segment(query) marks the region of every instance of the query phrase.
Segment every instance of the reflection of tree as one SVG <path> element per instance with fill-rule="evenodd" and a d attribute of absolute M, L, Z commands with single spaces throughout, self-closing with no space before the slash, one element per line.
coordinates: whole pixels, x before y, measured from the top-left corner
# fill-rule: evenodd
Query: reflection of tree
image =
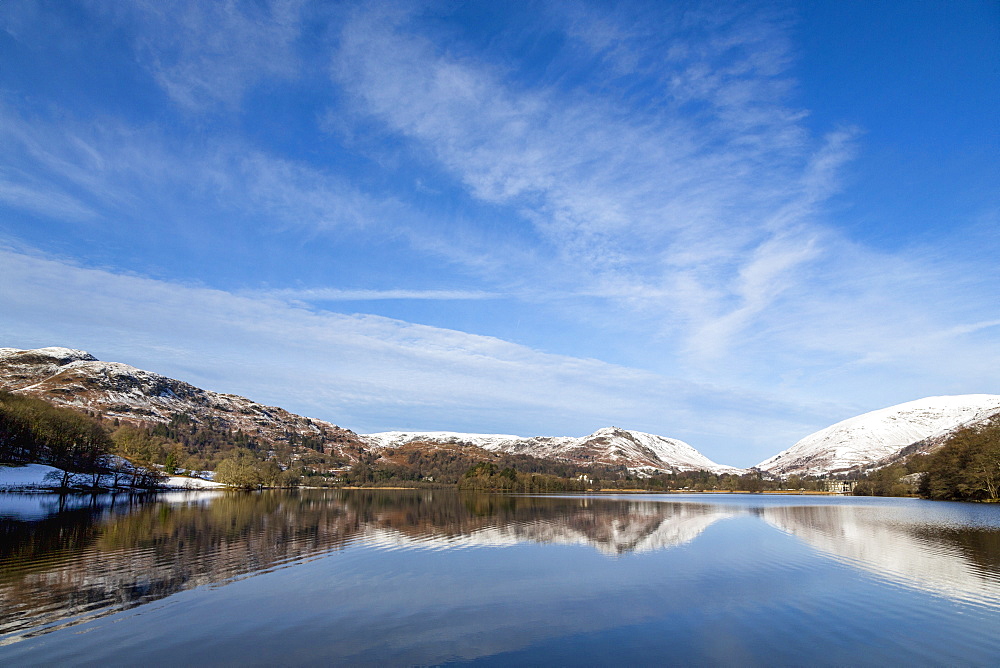
<path fill-rule="evenodd" d="M 933 530 L 923 527 L 912 530 L 914 535 L 928 541 L 939 541 L 953 546 L 959 550 L 963 556 L 976 566 L 975 572 L 984 578 L 992 579 L 995 586 L 996 574 L 1000 573 L 1000 531 L 966 530 L 950 527 Z"/>
<path fill-rule="evenodd" d="M 448 491 L 332 490 L 249 494 L 229 493 L 177 503 L 142 503 L 125 499 L 112 506 L 95 506 L 54 514 L 40 521 L 0 520 L 0 633 L 16 633 L 73 616 L 131 608 L 201 584 L 218 583 L 341 548 L 350 543 L 425 545 L 495 545 L 530 541 L 592 545 L 608 554 L 660 549 L 690 540 L 711 523 L 730 513 L 716 506 L 567 498 L 544 498 L 461 495 Z"/>

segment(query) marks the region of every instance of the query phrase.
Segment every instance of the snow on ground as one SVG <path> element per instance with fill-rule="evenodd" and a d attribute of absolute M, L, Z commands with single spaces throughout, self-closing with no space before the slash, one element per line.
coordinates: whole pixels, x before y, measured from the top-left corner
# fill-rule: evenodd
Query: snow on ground
<path fill-rule="evenodd" d="M 40 464 L 29 464 L 22 466 L 0 465 L 0 491 L 43 490 L 52 488 L 57 483 L 44 479 L 48 476 L 61 478 L 63 471 L 54 467 Z"/>
<path fill-rule="evenodd" d="M 47 492 L 57 488 L 63 479 L 63 470 L 43 464 L 11 465 L 0 464 L 0 492 Z M 163 483 L 163 488 L 183 490 L 207 490 L 224 488 L 227 486 L 210 480 L 180 476 L 169 476 Z M 70 487 L 89 487 L 93 481 L 91 474 L 70 474 Z M 110 475 L 102 475 L 100 485 L 110 487 L 112 483 Z"/>
<path fill-rule="evenodd" d="M 197 489 L 197 490 L 226 488 L 227 486 L 221 483 L 203 479 L 180 476 L 169 476 L 164 484 L 166 487 L 178 489 Z"/>

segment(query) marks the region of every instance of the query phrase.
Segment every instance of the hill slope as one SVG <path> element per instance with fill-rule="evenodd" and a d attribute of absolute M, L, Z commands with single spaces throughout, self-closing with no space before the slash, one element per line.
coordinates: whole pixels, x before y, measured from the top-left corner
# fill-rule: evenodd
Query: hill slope
<path fill-rule="evenodd" d="M 122 363 L 100 361 L 86 351 L 57 347 L 26 350 L 0 347 L 0 389 L 42 398 L 54 404 L 84 410 L 129 423 L 164 423 L 179 415 L 186 415 L 195 423 L 209 425 L 216 429 L 239 431 L 271 444 L 305 439 L 316 448 L 354 462 L 363 450 L 376 451 L 411 443 L 426 445 L 429 450 L 438 445 L 465 443 L 498 453 L 520 454 L 582 466 L 597 465 L 661 471 L 707 470 L 717 473 L 743 473 L 740 469 L 716 464 L 682 440 L 610 427 L 581 438 L 569 437 L 522 437 L 510 435 L 461 434 L 446 432 L 390 432 L 361 436 L 328 422 L 299 416 L 277 407 L 265 406 L 239 395 L 217 393 Z"/>
<path fill-rule="evenodd" d="M 839 422 L 804 438 L 786 450 L 758 464 L 757 468 L 778 475 L 813 475 L 844 472 L 861 467 L 867 467 L 891 458 L 910 445 L 929 439 L 934 440 L 965 425 L 986 419 L 1000 411 L 1000 395 L 977 394 L 926 398 L 874 411 Z"/>
<path fill-rule="evenodd" d="M 708 470 L 714 473 L 743 473 L 740 469 L 715 463 L 683 441 L 645 433 L 609 427 L 580 438 L 570 437 L 524 437 L 500 434 L 472 434 L 448 432 L 386 432 L 362 435 L 362 439 L 373 449 L 395 447 L 412 442 L 439 443 L 467 443 L 491 451 L 526 455 L 583 465 L 625 466 L 631 469 L 670 471 Z"/>
<path fill-rule="evenodd" d="M 131 423 L 164 423 L 178 415 L 187 415 L 193 423 L 209 425 L 217 429 L 240 431 L 270 443 L 288 442 L 290 438 L 308 442 L 328 452 L 338 452 L 348 446 L 361 446 L 356 434 L 328 422 L 306 418 L 277 407 L 263 405 L 238 395 L 218 393 L 196 387 L 188 383 L 120 363 L 100 361 L 85 351 L 59 347 L 48 347 L 31 350 L 0 348 L 0 389 L 37 397 L 58 405 L 92 412 Z"/>

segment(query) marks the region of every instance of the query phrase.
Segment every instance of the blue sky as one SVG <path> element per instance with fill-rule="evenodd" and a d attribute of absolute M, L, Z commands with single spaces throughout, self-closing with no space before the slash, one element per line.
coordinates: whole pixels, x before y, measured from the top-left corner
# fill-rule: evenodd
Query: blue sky
<path fill-rule="evenodd" d="M 930 395 L 1000 392 L 1000 123 L 1000 9 L 995 2 L 328 3 L 306 2 L 7 2 L 0 11 L 0 346 L 65 345 L 365 431 L 435 429 L 532 435 L 581 435 L 612 425 L 681 438 L 722 464 L 753 465 L 816 429 L 862 412 Z"/>

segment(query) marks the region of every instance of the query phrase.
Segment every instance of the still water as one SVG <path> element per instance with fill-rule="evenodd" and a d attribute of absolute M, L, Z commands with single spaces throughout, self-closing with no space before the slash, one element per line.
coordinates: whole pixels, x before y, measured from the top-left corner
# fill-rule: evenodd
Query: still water
<path fill-rule="evenodd" d="M 0 495 L 0 664 L 189 665 L 420 665 L 463 662 L 493 665 L 1000 665 L 1000 507 L 895 499 L 753 496 L 472 496 L 436 491 L 328 491 L 174 494 L 153 499 Z"/>

